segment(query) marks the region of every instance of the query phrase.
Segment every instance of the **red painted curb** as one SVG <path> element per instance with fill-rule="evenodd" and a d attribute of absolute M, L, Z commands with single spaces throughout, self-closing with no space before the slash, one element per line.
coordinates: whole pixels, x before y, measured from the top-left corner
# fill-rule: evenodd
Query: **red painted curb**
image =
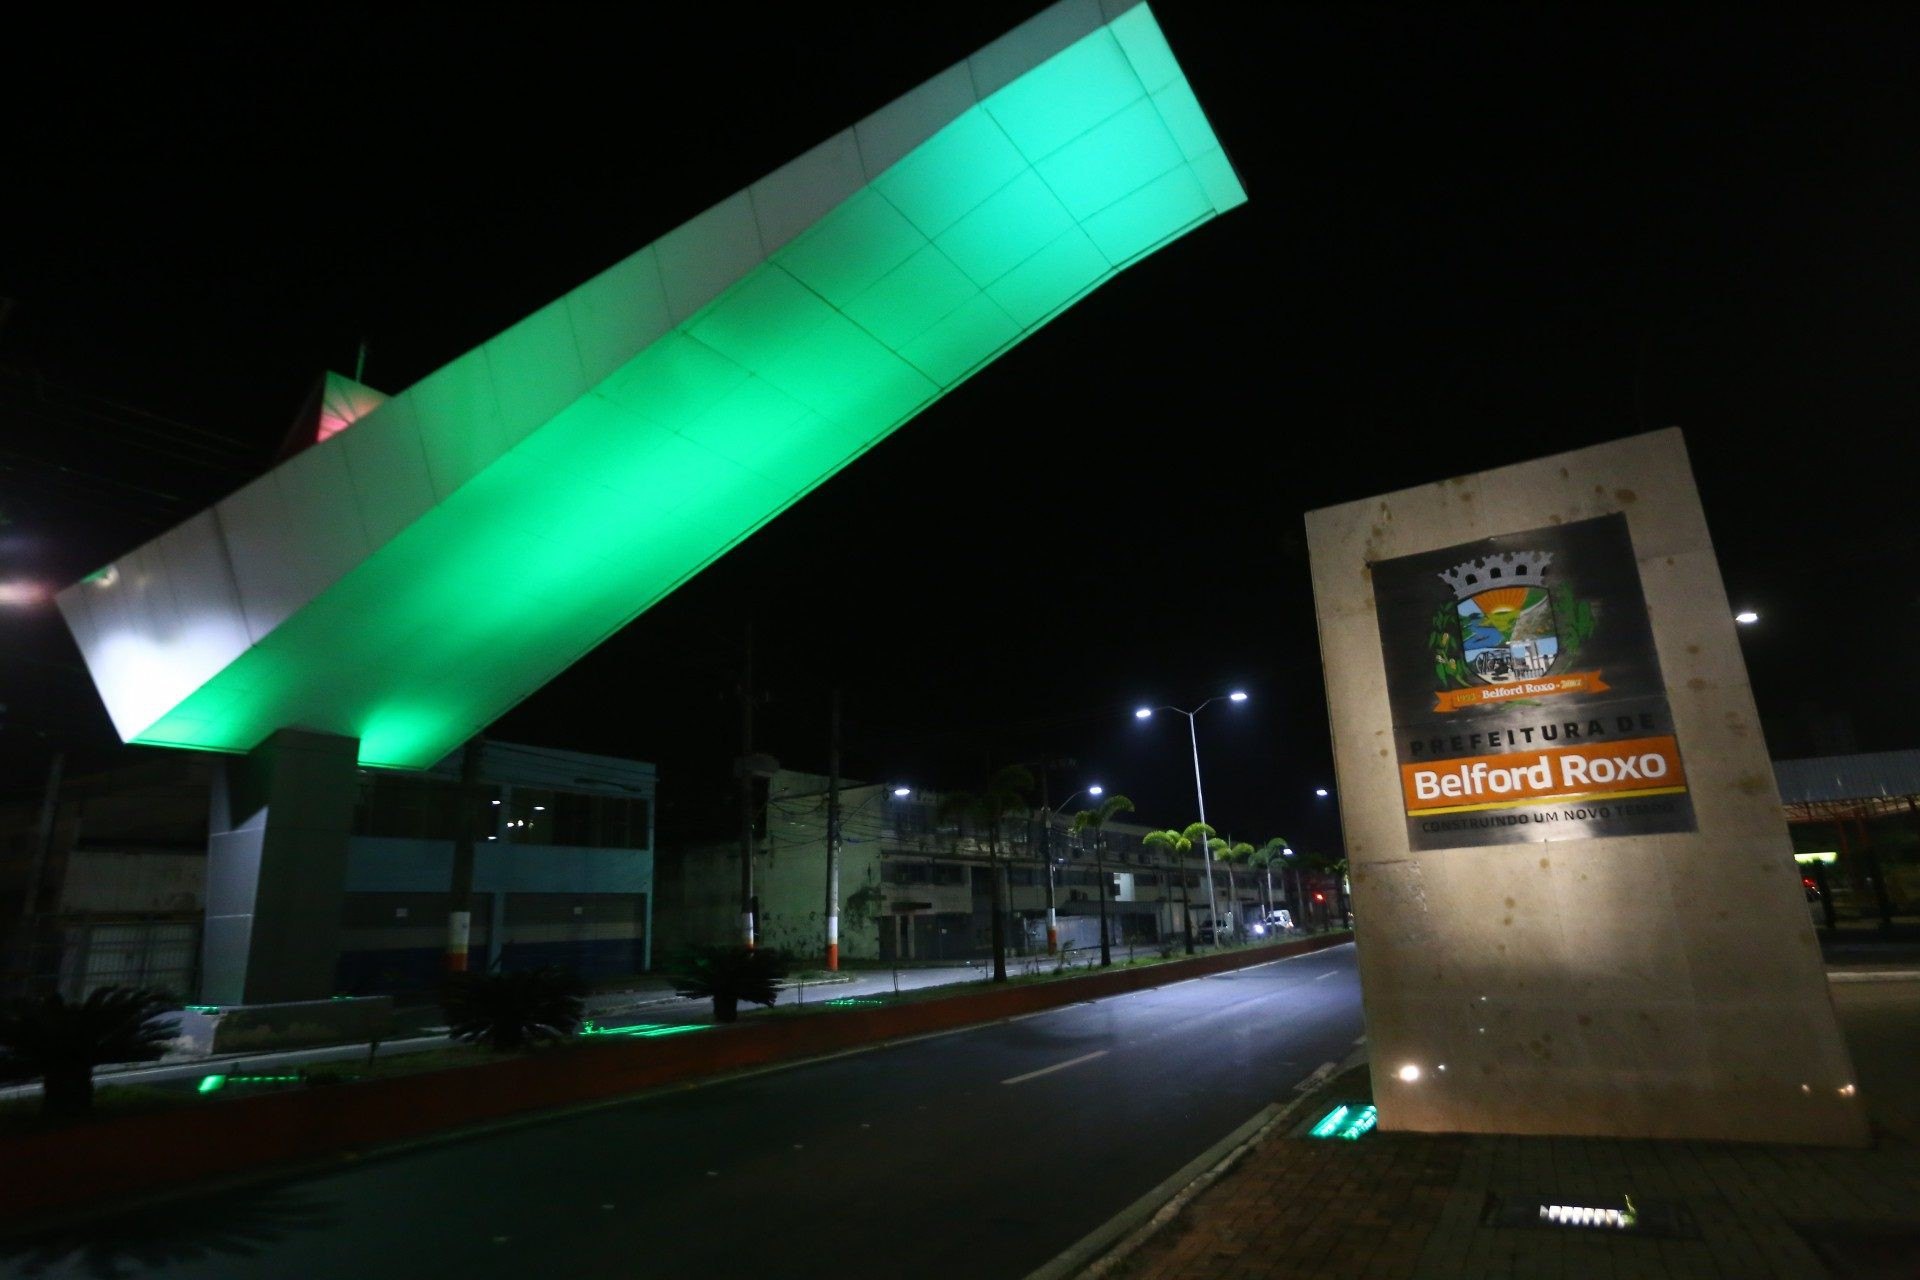
<path fill-rule="evenodd" d="M 175 1189 L 197 1182 L 393 1143 L 519 1115 L 616 1098 L 664 1085 L 1000 1019 L 1266 962 L 1347 942 L 1348 934 L 1323 937 L 1026 987 L 1006 987 L 905 1004 L 811 1016 L 759 1019 L 696 1036 L 643 1040 L 619 1038 L 526 1057 L 405 1077 L 216 1101 L 0 1140 L 0 1167 L 16 1174 L 0 1203 L 0 1223 Z"/>

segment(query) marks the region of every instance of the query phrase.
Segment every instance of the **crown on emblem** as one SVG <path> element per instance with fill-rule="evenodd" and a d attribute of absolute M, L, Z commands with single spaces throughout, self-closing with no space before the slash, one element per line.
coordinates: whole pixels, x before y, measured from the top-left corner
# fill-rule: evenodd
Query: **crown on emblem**
<path fill-rule="evenodd" d="M 1456 600 L 1465 599 L 1484 591 L 1504 587 L 1544 587 L 1544 580 L 1553 560 L 1552 553 L 1536 552 L 1517 552 L 1497 554 L 1462 563 L 1438 574 L 1455 593 Z"/>

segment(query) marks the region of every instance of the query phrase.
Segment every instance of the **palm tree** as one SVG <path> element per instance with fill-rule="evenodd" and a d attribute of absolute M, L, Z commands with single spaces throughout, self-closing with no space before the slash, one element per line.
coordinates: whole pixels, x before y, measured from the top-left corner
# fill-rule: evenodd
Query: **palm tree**
<path fill-rule="evenodd" d="M 1259 848 L 1250 861 L 1252 865 L 1262 870 L 1264 875 L 1266 912 L 1270 918 L 1274 912 L 1272 868 L 1278 864 L 1282 869 L 1283 894 L 1285 889 L 1285 873 L 1288 865 L 1286 861 L 1291 844 L 1283 837 L 1274 837 Z"/>
<path fill-rule="evenodd" d="M 555 965 L 531 970 L 500 972 L 461 972 L 449 974 L 442 986 L 441 1003 L 449 1021 L 449 1033 L 453 1039 L 485 1044 L 495 1051 L 514 1050 L 568 1037 L 579 1027 L 584 1007 L 585 983 L 573 972 Z"/>
<path fill-rule="evenodd" d="M 1104 870 L 1105 841 L 1102 830 L 1106 823 L 1118 813 L 1134 811 L 1135 807 L 1132 801 L 1124 795 L 1113 795 L 1105 798 L 1097 808 L 1080 811 L 1074 815 L 1074 832 L 1091 831 L 1096 863 L 1099 897 L 1101 948 L 1101 967 L 1110 967 L 1111 960 L 1107 921 L 1107 908 L 1108 878 Z"/>
<path fill-rule="evenodd" d="M 1172 862 L 1172 875 L 1178 877 L 1183 911 L 1183 929 L 1186 954 L 1191 955 L 1195 952 L 1187 880 L 1183 861 L 1192 851 L 1193 841 L 1180 830 L 1151 831 L 1142 839 L 1143 847 L 1165 852 Z"/>
<path fill-rule="evenodd" d="M 1218 847 L 1217 831 L 1209 824 L 1202 822 L 1195 822 L 1188 825 L 1181 833 L 1196 849 L 1211 850 Z M 1218 920 L 1212 920 L 1212 895 L 1214 886 L 1209 878 L 1209 903 L 1210 915 L 1209 924 L 1213 931 L 1216 946 L 1219 938 Z"/>
<path fill-rule="evenodd" d="M 164 994 L 144 989 L 111 986 L 96 989 L 80 1002 L 67 1002 L 59 993 L 13 999 L 0 1009 L 0 1082 L 43 1080 L 42 1112 L 66 1119 L 90 1115 L 93 1101 L 93 1069 L 100 1064 L 158 1060 L 178 1032 L 167 1016 L 180 1007 Z"/>
<path fill-rule="evenodd" d="M 1270 918 L 1273 910 L 1272 901 L 1271 864 L 1279 854 L 1270 842 L 1252 851 L 1248 859 L 1250 867 L 1262 873 L 1260 899 L 1263 919 Z"/>
<path fill-rule="evenodd" d="M 1000 862 L 1000 843 L 1004 821 L 1010 814 L 1029 812 L 1028 797 L 1035 785 L 1031 772 L 1023 766 L 1011 765 L 996 771 L 981 792 L 949 794 L 942 799 L 939 810 L 942 821 L 963 821 L 972 825 L 976 841 L 984 831 L 988 847 L 992 914 L 990 932 L 994 982 L 1006 982 L 1005 893 Z"/>
<path fill-rule="evenodd" d="M 1221 842 L 1222 847 L 1218 848 L 1215 855 L 1226 868 L 1229 885 L 1229 902 L 1235 910 L 1236 934 L 1243 940 L 1248 934 L 1238 909 L 1237 886 L 1233 868 L 1236 861 L 1250 864 L 1256 848 L 1247 842 Z"/>
<path fill-rule="evenodd" d="M 676 993 L 687 999 L 711 998 L 715 1023 L 730 1023 L 736 1020 L 741 1000 L 771 1007 L 778 999 L 778 983 L 790 973 L 792 959 L 783 951 L 763 947 L 749 948 L 737 945 L 696 949 L 688 955 L 672 979 Z"/>

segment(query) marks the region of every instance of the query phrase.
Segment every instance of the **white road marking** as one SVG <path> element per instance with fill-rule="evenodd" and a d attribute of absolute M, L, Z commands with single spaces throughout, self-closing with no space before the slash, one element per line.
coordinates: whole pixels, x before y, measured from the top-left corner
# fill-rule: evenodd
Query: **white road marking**
<path fill-rule="evenodd" d="M 1316 976 L 1315 980 L 1323 980 L 1335 976 L 1338 971 L 1330 971 Z"/>
<path fill-rule="evenodd" d="M 1031 1072 L 1001 1081 L 1001 1085 L 1015 1085 L 1071 1067 L 1107 1055 L 1108 1049 L 1096 1051 Z"/>
<path fill-rule="evenodd" d="M 1363 1035 L 1354 1040 L 1353 1043 L 1356 1046 L 1364 1045 L 1367 1041 L 1367 1037 Z"/>

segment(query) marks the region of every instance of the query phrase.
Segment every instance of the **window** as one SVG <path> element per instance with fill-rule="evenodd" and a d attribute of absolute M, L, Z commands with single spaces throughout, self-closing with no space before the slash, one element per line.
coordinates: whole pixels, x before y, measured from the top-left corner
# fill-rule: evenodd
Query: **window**
<path fill-rule="evenodd" d="M 458 787 L 451 784 L 392 775 L 363 775 L 354 817 L 354 835 L 412 839 L 451 840 L 458 837 Z M 477 839 L 493 833 L 494 813 L 490 802 L 497 794 L 492 788 L 481 788 L 474 817 Z"/>

